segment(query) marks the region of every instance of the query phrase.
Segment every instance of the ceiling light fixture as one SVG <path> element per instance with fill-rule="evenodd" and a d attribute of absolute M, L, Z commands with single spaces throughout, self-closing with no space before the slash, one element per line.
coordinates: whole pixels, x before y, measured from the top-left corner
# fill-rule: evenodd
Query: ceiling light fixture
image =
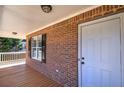
<path fill-rule="evenodd" d="M 41 5 L 41 8 L 43 12 L 47 13 L 51 12 L 52 8 L 52 6 L 50 5 Z"/>

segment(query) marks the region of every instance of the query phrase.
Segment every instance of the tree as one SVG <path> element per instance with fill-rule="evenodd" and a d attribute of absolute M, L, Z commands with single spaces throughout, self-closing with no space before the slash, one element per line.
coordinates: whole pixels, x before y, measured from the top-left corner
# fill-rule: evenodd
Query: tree
<path fill-rule="evenodd" d="M 18 51 L 21 47 L 21 40 L 20 39 L 6 38 L 0 37 L 0 52 L 5 52 Z"/>

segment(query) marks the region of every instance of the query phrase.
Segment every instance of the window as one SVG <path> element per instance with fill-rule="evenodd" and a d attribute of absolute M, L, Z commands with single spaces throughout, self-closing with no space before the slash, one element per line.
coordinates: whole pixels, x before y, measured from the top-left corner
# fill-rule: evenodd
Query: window
<path fill-rule="evenodd" d="M 40 35 L 32 37 L 31 42 L 31 58 L 34 59 L 41 61 L 45 61 L 46 59 L 45 55 L 46 57 L 46 34 L 43 35 Z"/>

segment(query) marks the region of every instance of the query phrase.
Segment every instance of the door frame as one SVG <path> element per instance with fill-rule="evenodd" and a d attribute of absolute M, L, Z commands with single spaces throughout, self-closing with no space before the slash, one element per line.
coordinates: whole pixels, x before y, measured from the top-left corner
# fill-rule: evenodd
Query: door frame
<path fill-rule="evenodd" d="M 78 86 L 81 87 L 81 80 L 82 82 L 81 77 L 81 46 L 82 48 L 81 39 L 81 27 L 86 26 L 92 24 L 98 23 L 104 21 L 106 21 L 119 18 L 120 20 L 120 45 L 121 43 L 120 48 L 120 55 L 121 53 L 120 57 L 121 65 L 121 69 L 122 73 L 121 71 L 122 75 L 121 73 L 122 78 L 121 76 L 122 80 L 121 78 L 122 81 L 121 86 L 124 86 L 124 12 L 122 13 L 116 14 L 106 17 L 91 21 L 84 23 L 78 24 Z"/>

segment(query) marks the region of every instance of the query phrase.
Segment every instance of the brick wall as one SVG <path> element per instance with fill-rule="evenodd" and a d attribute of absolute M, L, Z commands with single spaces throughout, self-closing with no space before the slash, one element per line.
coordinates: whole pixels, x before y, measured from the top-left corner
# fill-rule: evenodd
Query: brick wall
<path fill-rule="evenodd" d="M 65 86 L 78 86 L 78 64 L 77 60 L 78 52 L 78 24 L 89 21 L 93 20 L 107 16 L 114 14 L 119 13 L 124 11 L 124 5 L 105 5 L 94 9 L 81 14 L 66 20 L 56 24 L 48 27 L 39 31 L 33 33 L 27 36 L 27 42 L 28 40 L 28 38 L 32 37 L 32 36 L 40 34 L 47 33 L 46 59 L 46 63 L 42 63 L 35 61 L 37 60 L 30 59 L 30 57 L 28 55 L 28 50 L 26 57 L 27 64 L 38 71 L 44 74 L 50 78 Z M 57 68 L 59 72 L 55 72 Z M 28 42 L 27 43 L 27 48 L 28 46 Z"/>

